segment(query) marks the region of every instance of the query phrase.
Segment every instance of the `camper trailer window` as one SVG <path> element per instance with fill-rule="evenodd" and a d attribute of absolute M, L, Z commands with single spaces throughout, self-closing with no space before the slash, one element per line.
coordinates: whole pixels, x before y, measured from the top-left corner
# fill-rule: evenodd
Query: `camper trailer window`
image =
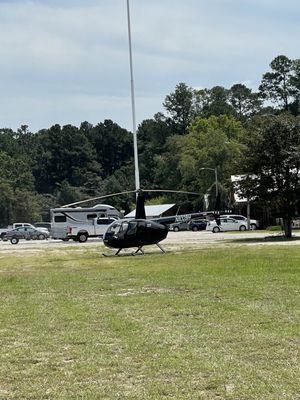
<path fill-rule="evenodd" d="M 97 222 L 98 225 L 107 225 L 111 223 L 112 221 L 113 223 L 113 220 L 107 219 L 98 219 Z"/>
<path fill-rule="evenodd" d="M 87 220 L 91 220 L 97 218 L 97 214 L 88 214 L 87 216 Z"/>
<path fill-rule="evenodd" d="M 58 215 L 54 217 L 54 221 L 60 223 L 66 222 L 66 216 L 62 215 Z"/>

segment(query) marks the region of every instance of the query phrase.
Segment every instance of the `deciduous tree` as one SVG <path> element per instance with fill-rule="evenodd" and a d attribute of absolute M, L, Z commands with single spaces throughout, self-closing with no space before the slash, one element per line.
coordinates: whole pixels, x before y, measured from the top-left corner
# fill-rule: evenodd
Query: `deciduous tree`
<path fill-rule="evenodd" d="M 278 215 L 283 218 L 284 223 L 285 235 L 287 238 L 291 237 L 291 220 L 299 213 L 300 201 L 300 118 L 287 114 L 282 114 L 277 116 L 258 117 L 254 118 L 244 141 L 245 146 L 241 157 L 237 165 L 237 171 L 244 177 L 239 184 L 239 190 L 243 197 L 250 199 L 254 199 L 266 205 Z"/>
<path fill-rule="evenodd" d="M 295 87 L 293 81 L 294 72 L 294 68 L 293 61 L 284 55 L 279 55 L 270 63 L 271 71 L 264 74 L 262 80 L 261 84 L 259 87 L 261 94 L 264 98 L 273 102 L 277 104 L 288 112 L 290 103 L 292 102 L 296 93 Z"/>

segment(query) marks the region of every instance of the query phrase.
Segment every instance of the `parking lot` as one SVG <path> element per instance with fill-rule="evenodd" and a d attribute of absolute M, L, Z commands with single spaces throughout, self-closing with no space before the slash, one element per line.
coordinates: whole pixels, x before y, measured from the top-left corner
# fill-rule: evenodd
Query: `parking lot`
<path fill-rule="evenodd" d="M 179 232 L 169 232 L 167 239 L 160 243 L 168 251 L 180 251 L 186 249 L 198 249 L 218 246 L 245 245 L 253 246 L 254 245 L 300 245 L 300 233 L 296 231 L 293 236 L 294 240 L 289 241 L 281 240 L 281 235 L 277 232 L 272 233 L 264 231 L 236 232 L 227 232 L 215 234 L 207 231 L 191 232 L 193 231 L 183 231 Z M 21 240 L 17 245 L 13 245 L 9 242 L 0 241 L 0 254 L 20 252 L 24 251 L 37 252 L 49 249 L 58 250 L 91 248 L 103 245 L 101 238 L 91 238 L 85 243 L 80 243 L 72 241 L 66 242 L 51 239 L 47 240 Z M 154 245 L 147 248 L 151 248 L 155 249 Z"/>

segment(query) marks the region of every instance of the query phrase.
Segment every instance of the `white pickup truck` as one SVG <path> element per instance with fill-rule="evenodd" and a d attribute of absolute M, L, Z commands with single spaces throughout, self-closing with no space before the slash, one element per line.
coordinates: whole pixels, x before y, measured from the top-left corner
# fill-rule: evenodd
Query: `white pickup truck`
<path fill-rule="evenodd" d="M 114 222 L 118 218 L 109 217 L 104 218 L 96 218 L 90 221 L 87 221 L 83 223 L 79 223 L 73 222 L 75 223 L 69 225 L 65 230 L 65 237 L 61 239 L 65 241 L 72 239 L 81 243 L 86 242 L 89 237 L 96 237 L 103 236 L 107 229 L 110 224 Z"/>

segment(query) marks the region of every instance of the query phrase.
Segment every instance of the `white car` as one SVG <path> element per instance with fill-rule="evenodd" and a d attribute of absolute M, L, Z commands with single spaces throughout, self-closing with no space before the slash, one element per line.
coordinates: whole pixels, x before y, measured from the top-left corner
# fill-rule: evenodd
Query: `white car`
<path fill-rule="evenodd" d="M 229 214 L 227 215 L 223 215 L 220 217 L 225 218 L 230 218 L 234 219 L 238 221 L 240 221 L 246 224 L 247 227 L 247 217 L 246 217 L 242 215 L 237 215 Z M 258 229 L 259 225 L 259 221 L 258 220 L 250 219 L 250 228 L 251 230 L 255 230 Z"/>
<path fill-rule="evenodd" d="M 215 220 L 207 222 L 206 230 L 211 231 L 214 233 L 229 231 L 246 231 L 247 229 L 247 225 L 245 222 L 236 220 L 232 218 L 227 218 L 222 217 L 220 218 L 220 222 L 219 226 Z"/>

